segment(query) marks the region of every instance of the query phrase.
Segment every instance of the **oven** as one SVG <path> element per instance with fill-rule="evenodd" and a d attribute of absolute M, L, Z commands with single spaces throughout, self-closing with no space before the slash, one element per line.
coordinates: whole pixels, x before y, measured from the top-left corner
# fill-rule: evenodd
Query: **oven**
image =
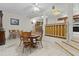
<path fill-rule="evenodd" d="M 74 24 L 73 28 L 73 32 L 79 32 L 79 24 Z"/>

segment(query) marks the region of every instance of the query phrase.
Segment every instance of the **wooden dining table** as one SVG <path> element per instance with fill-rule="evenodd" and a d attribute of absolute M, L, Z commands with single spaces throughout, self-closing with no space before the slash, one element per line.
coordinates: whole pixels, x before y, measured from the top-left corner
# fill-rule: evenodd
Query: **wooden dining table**
<path fill-rule="evenodd" d="M 32 47 L 36 47 L 36 39 L 41 36 L 38 35 L 32 35 L 28 37 L 30 40 L 32 44 L 31 43 Z"/>

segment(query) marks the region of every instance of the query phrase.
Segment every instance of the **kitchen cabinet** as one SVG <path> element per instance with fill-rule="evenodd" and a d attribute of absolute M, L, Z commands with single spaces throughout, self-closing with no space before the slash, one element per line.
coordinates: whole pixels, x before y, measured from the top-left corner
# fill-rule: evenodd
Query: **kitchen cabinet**
<path fill-rule="evenodd" d="M 3 28 L 2 21 L 3 14 L 1 10 L 0 13 L 0 45 L 4 45 L 5 43 L 5 32 Z"/>

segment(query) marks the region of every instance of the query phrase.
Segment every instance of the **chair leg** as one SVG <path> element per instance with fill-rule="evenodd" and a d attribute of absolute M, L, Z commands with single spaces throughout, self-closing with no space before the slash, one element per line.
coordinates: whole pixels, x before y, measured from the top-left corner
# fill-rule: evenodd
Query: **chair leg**
<path fill-rule="evenodd" d="M 21 40 L 19 45 L 20 47 L 21 44 Z"/>
<path fill-rule="evenodd" d="M 31 54 L 32 51 L 32 44 L 30 44 L 30 45 L 29 49 Z"/>
<path fill-rule="evenodd" d="M 10 40 L 10 37 L 7 38 Z"/>
<path fill-rule="evenodd" d="M 24 45 L 23 47 L 23 54 L 24 52 Z"/>
<path fill-rule="evenodd" d="M 21 40 L 19 46 L 21 46 L 22 41 Z"/>
<path fill-rule="evenodd" d="M 29 47 L 30 52 L 31 54 L 31 47 Z"/>
<path fill-rule="evenodd" d="M 11 39 L 11 35 L 9 35 L 8 39 L 10 40 Z"/>
<path fill-rule="evenodd" d="M 42 40 L 41 42 L 40 40 L 41 44 L 42 48 L 43 48 Z"/>

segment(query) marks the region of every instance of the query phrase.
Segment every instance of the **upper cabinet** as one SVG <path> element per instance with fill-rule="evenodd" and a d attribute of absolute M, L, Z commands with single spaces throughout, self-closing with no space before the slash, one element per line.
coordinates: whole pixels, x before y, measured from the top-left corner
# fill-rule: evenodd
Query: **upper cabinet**
<path fill-rule="evenodd" d="M 0 27 L 2 27 L 2 18 L 3 14 L 1 10 L 0 12 Z"/>
<path fill-rule="evenodd" d="M 73 18 L 75 22 L 79 21 L 79 15 L 74 15 Z"/>
<path fill-rule="evenodd" d="M 38 32 L 42 32 L 43 28 L 43 22 L 36 22 L 35 27 L 35 31 Z"/>
<path fill-rule="evenodd" d="M 63 23 L 66 23 L 68 18 L 69 17 L 63 17 L 56 19 L 59 21 L 63 21 Z"/>

